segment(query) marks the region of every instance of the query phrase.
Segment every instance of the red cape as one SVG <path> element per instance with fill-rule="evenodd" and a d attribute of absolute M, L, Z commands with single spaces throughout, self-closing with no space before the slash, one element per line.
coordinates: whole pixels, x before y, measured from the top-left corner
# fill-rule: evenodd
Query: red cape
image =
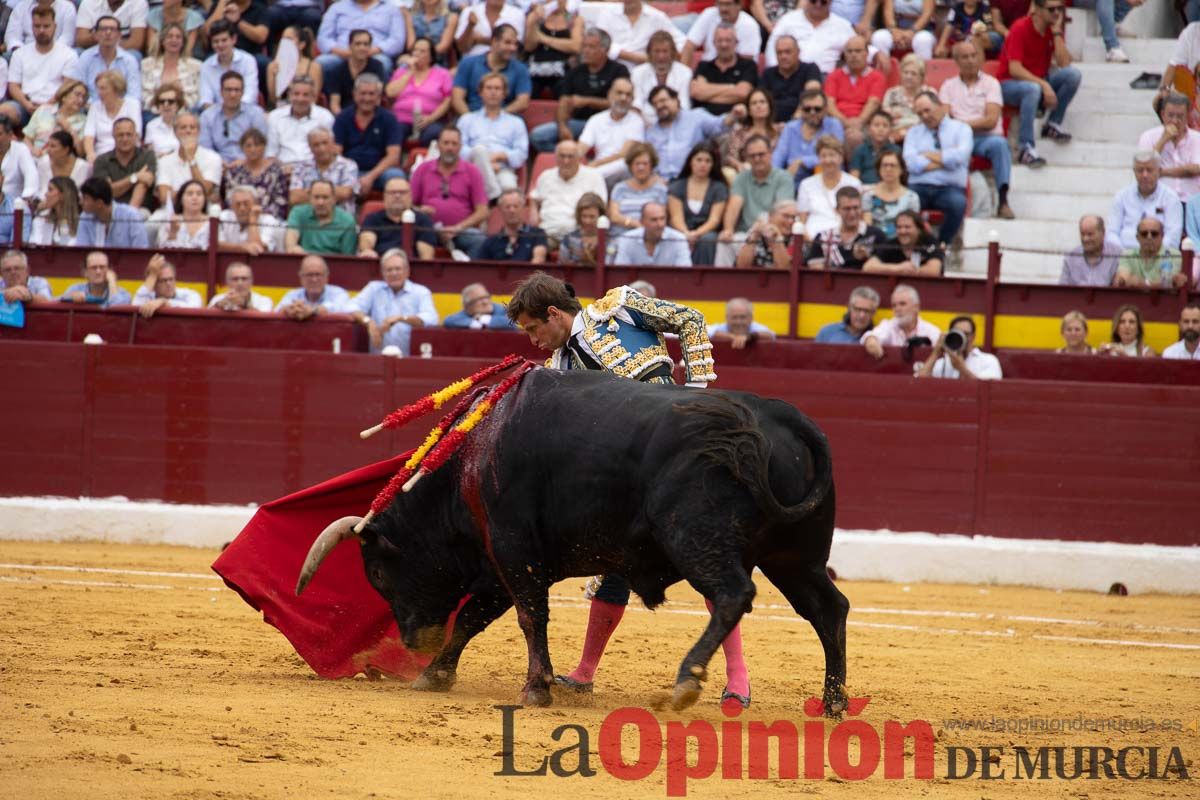
<path fill-rule="evenodd" d="M 345 542 L 328 556 L 302 596 L 295 596 L 295 585 L 310 546 L 329 523 L 345 515 L 364 515 L 373 499 L 411 454 L 406 453 L 389 460 L 372 464 L 263 505 L 211 567 L 273 626 L 279 629 L 314 671 L 324 678 L 350 677 L 371 668 L 407 681 L 415 678 L 431 658 L 414 654 L 403 648 L 391 609 L 366 579 L 360 549 Z"/>

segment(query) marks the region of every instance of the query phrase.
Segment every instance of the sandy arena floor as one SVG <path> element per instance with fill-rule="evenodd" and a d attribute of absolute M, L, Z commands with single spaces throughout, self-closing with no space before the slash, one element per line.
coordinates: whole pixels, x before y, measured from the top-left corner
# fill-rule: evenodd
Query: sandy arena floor
<path fill-rule="evenodd" d="M 553 743 L 550 731 L 571 722 L 588 730 L 596 777 L 497 777 L 503 744 L 499 704 L 514 703 L 525 667 L 525 647 L 511 613 L 478 638 L 465 654 L 457 685 L 449 695 L 419 694 L 394 681 L 318 680 L 282 638 L 207 570 L 216 552 L 184 548 L 2 542 L 0 546 L 0 785 L 11 798 L 270 798 L 665 797 L 667 790 L 665 761 L 644 781 L 622 782 L 603 771 L 597 754 L 601 721 L 615 707 L 651 705 L 666 695 L 678 661 L 701 628 L 699 597 L 680 586 L 660 612 L 630 611 L 609 649 L 593 699 L 517 713 L 513 762 L 523 771 L 575 738 Z M 842 582 L 854 608 L 848 633 L 850 694 L 872 698 L 860 717 L 881 731 L 885 720 L 929 720 L 938 736 L 934 781 L 869 779 L 779 780 L 724 780 L 717 774 L 686 784 L 690 798 L 811 795 L 834 797 L 1197 797 L 1200 744 L 1200 601 L 1194 597 L 1116 597 L 1022 589 Z M 755 701 L 745 719 L 805 721 L 801 702 L 819 690 L 824 662 L 814 633 L 761 578 L 756 612 L 743 625 Z M 1171 746 L 1180 748 L 1192 780 L 1012 780 L 1014 746 L 1159 746 L 1161 770 Z M 947 718 L 1176 719 L 1179 731 L 1138 722 L 1126 731 L 1000 732 L 955 729 Z M 574 665 L 587 617 L 575 580 L 557 586 L 551 644 L 560 670 Z M 945 779 L 947 746 L 1004 746 L 1005 780 Z M 661 712 L 658 718 L 724 720 L 715 702 L 725 667 L 718 653 L 704 698 L 685 718 Z"/>

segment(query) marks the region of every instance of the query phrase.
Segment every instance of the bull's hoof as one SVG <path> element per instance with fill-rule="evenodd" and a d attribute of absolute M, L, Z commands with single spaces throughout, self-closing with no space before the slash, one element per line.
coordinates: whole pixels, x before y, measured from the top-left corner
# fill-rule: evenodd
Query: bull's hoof
<path fill-rule="evenodd" d="M 446 692 L 450 690 L 456 681 L 456 673 L 445 669 L 426 670 L 411 684 L 411 688 L 419 691 L 440 692 Z"/>
<path fill-rule="evenodd" d="M 548 687 L 542 686 L 534 686 L 524 688 L 521 697 L 521 701 L 524 706 L 531 707 L 549 707 L 552 703 L 552 698 Z"/>
<path fill-rule="evenodd" d="M 837 693 L 835 694 L 827 694 L 823 699 L 824 714 L 827 718 L 840 720 L 847 708 L 848 703 L 844 693 Z"/>
<path fill-rule="evenodd" d="M 688 708 L 696 703 L 701 693 L 701 685 L 700 681 L 694 678 L 686 678 L 675 685 L 671 705 L 674 710 L 679 711 Z"/>

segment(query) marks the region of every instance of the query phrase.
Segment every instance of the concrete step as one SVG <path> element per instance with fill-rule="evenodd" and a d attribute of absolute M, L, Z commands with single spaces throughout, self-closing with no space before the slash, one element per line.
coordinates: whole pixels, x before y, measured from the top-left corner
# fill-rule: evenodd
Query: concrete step
<path fill-rule="evenodd" d="M 1120 37 L 1121 47 L 1130 59 L 1130 63 L 1144 68 L 1148 71 L 1161 72 L 1165 66 L 1167 59 L 1174 50 L 1175 39 L 1161 39 Z M 1106 49 L 1100 36 L 1088 36 L 1083 42 L 1083 62 L 1104 62 L 1106 57 Z"/>
<path fill-rule="evenodd" d="M 1138 64 L 1119 64 L 1084 62 L 1078 62 L 1074 64 L 1080 71 L 1083 79 L 1080 88 L 1088 86 L 1099 88 L 1105 87 L 1129 89 L 1130 82 L 1144 72 L 1162 72 L 1162 67 L 1150 69 Z M 1165 52 L 1163 58 L 1165 67 L 1165 60 L 1173 51 L 1173 46 Z M 1134 91 L 1143 91 L 1149 95 L 1149 90 L 1130 90 Z"/>
<path fill-rule="evenodd" d="M 1076 139 L 1066 146 L 1051 146 L 1041 147 L 1039 151 L 1049 164 L 1044 169 L 1051 169 L 1055 167 L 1117 167 L 1128 170 L 1131 166 L 1133 156 L 1137 149 L 1135 143 L 1121 144 L 1083 141 Z"/>
<path fill-rule="evenodd" d="M 1084 214 L 1098 214 L 1106 218 L 1111 208 L 1112 195 L 1089 195 L 1031 192 L 1024 191 L 1020 183 L 1015 178 L 1009 196 L 1009 203 L 1018 217 L 1017 221 L 1036 220 L 1059 220 L 1074 223 Z"/>
<path fill-rule="evenodd" d="M 1143 112 L 1153 116 L 1152 104 L 1155 92 L 1133 90 L 1126 87 L 1094 87 L 1084 88 L 1083 84 L 1071 102 L 1070 110 L 1084 110 L 1097 114 L 1120 113 L 1126 114 Z"/>
<path fill-rule="evenodd" d="M 1020 252 L 1005 252 L 1001 264 L 1001 280 L 1005 282 L 1019 283 L 1056 284 L 1060 275 L 1062 260 L 1060 256 Z M 987 277 L 987 251 L 973 250 L 962 252 L 959 273 L 967 277 Z"/>
<path fill-rule="evenodd" d="M 1073 105 L 1068 109 L 1065 119 L 1065 128 L 1081 141 L 1110 142 L 1122 144 L 1136 144 L 1138 138 L 1144 131 L 1158 123 L 1152 112 L 1120 113 L 1107 113 L 1100 115 L 1095 112 L 1077 109 Z M 1044 149 L 1039 138 L 1039 150 L 1062 146 L 1046 141 Z M 1034 133 L 1040 136 L 1042 120 L 1038 120 Z"/>
<path fill-rule="evenodd" d="M 1025 218 L 1013 220 L 970 218 L 964 224 L 963 241 L 964 247 L 986 246 L 991 230 L 998 233 L 1002 244 L 1024 247 L 1034 247 L 1055 250 L 1068 250 L 1078 244 L 1077 222 L 1072 220 Z"/>
<path fill-rule="evenodd" d="M 1036 169 L 1017 165 L 1014 169 L 1012 186 L 1019 186 L 1022 192 L 1061 192 L 1091 195 L 1098 194 L 1110 196 L 1126 185 L 1131 179 L 1131 167 L 1081 167 L 1047 166 Z M 1052 145 L 1038 147 L 1042 153 L 1059 147 Z"/>

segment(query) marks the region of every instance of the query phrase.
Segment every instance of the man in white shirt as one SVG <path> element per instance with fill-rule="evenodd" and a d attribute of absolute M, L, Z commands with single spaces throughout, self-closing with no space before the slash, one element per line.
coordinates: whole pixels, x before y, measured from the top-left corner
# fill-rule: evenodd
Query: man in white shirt
<path fill-rule="evenodd" d="M 268 123 L 266 156 L 279 159 L 284 172 L 290 172 L 292 166 L 298 163 L 312 161 L 313 155 L 308 143 L 308 134 L 317 127 L 332 131 L 334 117 L 328 109 L 315 105 L 315 87 L 311 78 L 307 76 L 298 76 L 289 84 L 288 96 L 291 104 L 278 106 L 268 116 Z"/>
<path fill-rule="evenodd" d="M 14 140 L 14 129 L 8 116 L 0 116 L 0 174 L 3 178 L 3 196 L 14 201 L 24 200 L 28 207 L 37 196 L 39 183 L 37 166 L 27 145 L 23 142 Z"/>
<path fill-rule="evenodd" d="M 884 320 L 863 335 L 860 341 L 871 356 L 877 359 L 882 359 L 884 355 L 884 346 L 903 347 L 913 338 L 927 338 L 931 344 L 940 340 L 942 332 L 937 327 L 919 317 L 920 299 L 917 290 L 909 284 L 899 284 L 893 291 L 890 299 L 893 316 Z"/>
<path fill-rule="evenodd" d="M 633 84 L 628 78 L 616 78 L 608 91 L 609 110 L 592 115 L 578 139 L 585 152 L 594 151 L 594 157 L 587 163 L 601 172 L 610 187 L 630 175 L 624 157 L 633 143 L 644 142 L 645 124 L 641 115 L 632 112 Z"/>
<path fill-rule="evenodd" d="M 585 193 L 593 192 L 607 203 L 607 188 L 603 177 L 598 170 L 580 164 L 580 144 L 574 141 L 566 140 L 558 143 L 555 149 L 556 167 L 542 172 L 530 194 L 531 204 L 529 214 L 530 225 L 543 228 L 550 240 L 551 248 L 557 247 L 557 242 L 576 228 L 575 210 L 579 200 Z"/>
<path fill-rule="evenodd" d="M 12 56 L 9 66 L 8 91 L 10 100 L 1 107 L 5 114 L 21 125 L 26 124 L 38 106 L 52 101 L 63 80 L 66 69 L 76 62 L 78 57 L 73 48 L 56 37 L 56 12 L 53 7 L 39 6 L 32 8 L 31 24 L 33 35 L 32 45 L 21 46 Z"/>
<path fill-rule="evenodd" d="M 753 320 L 753 306 L 751 301 L 744 297 L 734 297 L 727 302 L 725 311 L 726 322 L 708 325 L 708 336 L 713 343 L 728 342 L 732 349 L 743 349 L 752 341 L 756 339 L 772 340 L 776 338 L 775 333 L 766 326 Z"/>
<path fill-rule="evenodd" d="M 315 254 L 310 254 L 301 259 L 299 267 L 300 286 L 287 292 L 281 299 L 275 310 L 291 320 L 302 321 L 325 313 L 349 313 L 352 307 L 351 300 L 347 291 L 341 287 L 329 284 L 330 269 L 324 258 Z"/>
<path fill-rule="evenodd" d="M 131 52 L 140 60 L 146 41 L 148 5 L 146 0 L 81 0 L 76 17 L 75 46 L 81 49 L 90 47 L 97 43 L 94 32 L 95 25 L 101 17 L 112 16 L 120 22 L 121 34 L 119 46 Z"/>
<path fill-rule="evenodd" d="M 857 34 L 848 21 L 830 13 L 829 3 L 816 3 L 803 0 L 803 8 L 788 12 L 778 19 L 768 41 L 765 56 L 765 66 L 770 67 L 777 66 L 775 44 L 780 35 L 791 35 L 799 45 L 801 61 L 816 64 L 823 74 L 827 74 L 835 68 L 847 41 Z"/>
<path fill-rule="evenodd" d="M 525 15 L 521 9 L 502 0 L 488 0 L 468 6 L 459 13 L 458 22 L 454 35 L 459 50 L 463 58 L 487 52 L 490 46 L 493 29 L 504 24 L 511 25 L 517 33 L 519 39 L 523 41 L 525 29 Z"/>
<path fill-rule="evenodd" d="M 1200 362 L 1200 304 L 1192 302 L 1182 310 L 1179 323 L 1180 335 L 1180 340 L 1166 348 L 1162 354 L 1162 358 L 1176 360 L 1187 360 Z"/>
<path fill-rule="evenodd" d="M 281 235 L 284 228 L 281 222 L 268 213 L 264 213 L 258 204 L 254 187 L 238 186 L 231 190 L 228 198 L 229 208 L 222 210 L 219 216 L 220 223 L 218 249 L 224 251 L 242 252 L 252 256 L 258 256 L 265 252 L 278 252 L 281 248 Z"/>
<path fill-rule="evenodd" d="M 760 26 L 751 15 L 742 10 L 742 4 L 736 0 L 717 0 L 715 6 L 710 7 L 701 12 L 695 22 L 688 31 L 687 40 L 683 47 L 681 60 L 685 64 L 691 65 L 696 48 L 701 48 L 701 60 L 713 60 L 716 56 L 713 35 L 718 25 L 723 22 L 735 25 L 737 40 L 737 55 L 753 60 L 757 60 L 762 44 Z"/>
<path fill-rule="evenodd" d="M 915 370 L 916 377 L 931 377 L 953 379 L 986 380 L 998 380 L 1002 378 L 1002 368 L 996 356 L 984 352 L 975 347 L 975 324 L 971 316 L 958 316 L 951 321 L 949 334 L 941 336 L 926 361 Z M 952 336 L 956 331 L 959 336 Z M 948 337 L 951 341 L 947 344 Z"/>
<path fill-rule="evenodd" d="M 15 54 L 21 47 L 31 44 L 35 41 L 32 11 L 37 8 L 53 11 L 51 19 L 56 23 L 55 39 L 60 40 L 67 48 L 73 48 L 75 44 L 76 28 L 76 6 L 69 0 L 17 0 L 12 5 L 12 10 L 4 38 L 5 48 L 9 54 Z"/>
<path fill-rule="evenodd" d="M 609 57 L 623 62 L 630 69 L 647 61 L 647 50 L 650 38 L 656 31 L 664 31 L 671 35 L 677 50 L 682 50 L 686 38 L 664 13 L 640 0 L 623 0 L 622 8 L 606 7 L 597 18 L 596 26 L 608 33 L 612 40 Z"/>
<path fill-rule="evenodd" d="M 214 200 L 221 182 L 223 165 L 219 154 L 199 145 L 200 130 L 198 117 L 190 112 L 182 112 L 176 116 L 174 130 L 180 145 L 177 150 L 160 158 L 157 163 L 155 192 L 161 205 L 167 205 L 173 202 L 175 192 L 188 180 L 197 180 L 204 184 L 210 202 Z"/>
<path fill-rule="evenodd" d="M 224 283 L 227 291 L 217 294 L 210 302 L 208 307 L 228 311 L 241 311 L 250 310 L 267 313 L 273 311 L 273 304 L 270 298 L 253 291 L 253 274 L 249 265 L 239 262 L 232 262 L 226 269 Z"/>
<path fill-rule="evenodd" d="M 649 94 L 660 85 L 668 86 L 678 94 L 682 111 L 691 109 L 690 86 L 693 76 L 693 70 L 678 60 L 678 54 L 672 35 L 664 31 L 653 33 L 647 46 L 648 60 L 631 70 L 631 77 L 634 87 L 634 106 L 641 112 L 646 125 L 654 125 L 658 122 L 657 113 L 649 101 Z"/>
<path fill-rule="evenodd" d="M 176 281 L 176 268 L 162 255 L 157 253 L 149 260 L 145 273 L 145 281 L 135 292 L 132 302 L 143 318 L 150 318 L 162 307 L 200 309 L 203 305 L 201 295 L 194 290 L 184 287 L 178 287 Z"/>

